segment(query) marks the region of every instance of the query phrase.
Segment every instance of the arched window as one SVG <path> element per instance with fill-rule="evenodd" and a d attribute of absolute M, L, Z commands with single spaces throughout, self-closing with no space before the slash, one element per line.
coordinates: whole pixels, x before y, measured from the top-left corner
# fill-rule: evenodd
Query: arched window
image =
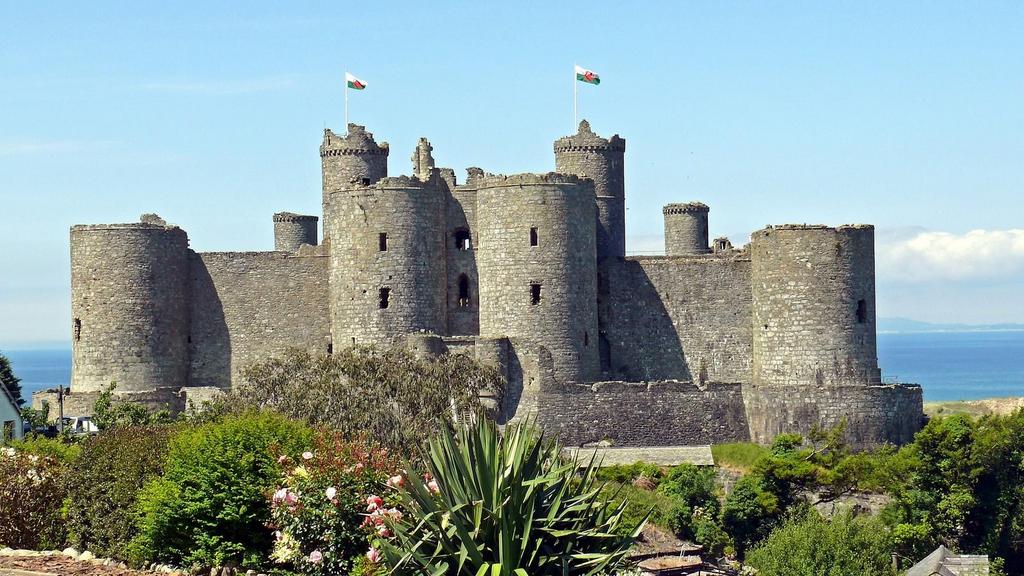
<path fill-rule="evenodd" d="M 470 295 L 469 280 L 466 274 L 460 274 L 458 281 L 458 307 L 470 307 Z"/>
<path fill-rule="evenodd" d="M 464 251 L 470 250 L 472 246 L 470 232 L 465 229 L 459 229 L 454 232 L 455 247 L 457 250 Z"/>

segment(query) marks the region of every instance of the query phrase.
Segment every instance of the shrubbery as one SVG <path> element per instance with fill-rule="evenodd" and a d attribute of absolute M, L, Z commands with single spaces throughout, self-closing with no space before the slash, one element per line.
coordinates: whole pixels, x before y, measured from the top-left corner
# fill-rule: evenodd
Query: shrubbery
<path fill-rule="evenodd" d="M 140 533 L 132 545 L 133 559 L 137 561 L 156 561 L 178 565 L 218 566 L 225 565 L 257 566 L 263 563 L 272 546 L 272 532 L 268 527 L 270 516 L 267 497 L 281 473 L 281 466 L 271 453 L 272 448 L 292 458 L 297 457 L 310 443 L 312 433 L 306 426 L 284 417 L 267 413 L 249 413 L 226 417 L 223 421 L 183 431 L 171 439 L 164 474 L 146 484 L 140 496 Z"/>
<path fill-rule="evenodd" d="M 276 528 L 273 558 L 276 562 L 289 565 L 302 574 L 317 575 L 345 575 L 357 570 L 369 547 L 371 535 L 375 535 L 378 527 L 367 524 L 368 514 L 386 506 L 370 497 L 380 493 L 388 478 L 399 470 L 396 461 L 384 450 L 375 448 L 363 438 L 350 441 L 335 433 L 321 433 L 316 439 L 312 448 L 296 462 L 284 455 L 280 461 L 287 469 L 271 499 L 273 524 Z"/>
<path fill-rule="evenodd" d="M 466 355 L 448 354 L 432 360 L 417 358 L 404 348 L 360 347 L 341 349 L 330 356 L 314 355 L 301 351 L 292 351 L 281 357 L 254 364 L 243 372 L 243 379 L 237 399 L 264 408 L 269 408 L 313 425 L 324 425 L 347 435 L 367 434 L 383 445 L 405 454 L 414 454 L 428 436 L 449 423 L 453 414 L 473 415 L 481 409 L 480 395 L 482 391 L 499 392 L 504 383 L 496 369 L 479 363 Z"/>
<path fill-rule="evenodd" d="M 765 576 L 897 576 L 891 565 L 891 544 L 886 526 L 879 519 L 862 516 L 855 516 L 849 512 L 841 513 L 827 521 L 812 509 L 794 515 L 749 552 L 746 562 Z"/>
<path fill-rule="evenodd" d="M 118 427 L 88 439 L 81 447 L 81 452 L 74 465 L 74 474 L 69 475 L 68 488 L 68 501 L 65 512 L 70 542 L 81 551 L 87 549 L 100 556 L 126 558 L 129 543 L 136 533 L 135 505 L 140 491 L 145 483 L 162 472 L 169 439 L 173 430 L 169 427 L 146 426 L 142 427 Z"/>
<path fill-rule="evenodd" d="M 65 532 L 61 514 L 61 505 L 65 496 L 64 474 L 66 465 L 51 456 L 34 454 L 0 446 L 0 544 L 16 548 L 46 549 L 63 547 Z"/>

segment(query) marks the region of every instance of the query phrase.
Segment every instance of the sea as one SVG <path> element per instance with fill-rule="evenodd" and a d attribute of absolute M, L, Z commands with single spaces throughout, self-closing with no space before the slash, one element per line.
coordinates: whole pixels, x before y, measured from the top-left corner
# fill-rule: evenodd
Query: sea
<path fill-rule="evenodd" d="M 926 401 L 951 401 L 1013 396 L 1024 396 L 1024 331 L 992 331 L 880 333 L 878 337 L 878 355 L 884 381 L 921 384 Z M 14 374 L 21 379 L 25 398 L 35 391 L 69 384 L 71 369 L 71 347 L 50 348 L 0 350 L 11 361 Z"/>

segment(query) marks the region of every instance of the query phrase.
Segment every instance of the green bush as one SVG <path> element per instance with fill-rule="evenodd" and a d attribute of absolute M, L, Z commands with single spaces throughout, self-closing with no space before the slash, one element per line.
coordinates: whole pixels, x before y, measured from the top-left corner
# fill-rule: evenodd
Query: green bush
<path fill-rule="evenodd" d="M 641 477 L 650 479 L 656 485 L 664 475 L 663 468 L 655 464 L 641 462 L 637 462 L 632 464 L 607 466 L 598 469 L 596 475 L 598 481 L 615 482 L 622 484 L 630 483 Z"/>
<path fill-rule="evenodd" d="M 610 511 L 599 490 L 594 472 L 590 467 L 577 475 L 577 461 L 561 461 L 559 445 L 542 438 L 530 425 L 513 425 L 502 434 L 492 422 L 482 421 L 476 425 L 461 427 L 456 435 L 446 431 L 431 440 L 426 460 L 426 475 L 412 474 L 398 482 L 403 514 L 388 514 L 387 526 L 394 531 L 394 538 L 381 538 L 378 543 L 393 575 L 452 574 L 485 574 L 497 576 L 563 576 L 606 573 L 619 565 L 644 524 L 642 520 L 625 537 L 614 533 L 623 520 L 622 507 Z"/>
<path fill-rule="evenodd" d="M 878 519 L 855 516 L 846 511 L 827 521 L 814 511 L 810 510 L 804 514 L 793 517 L 771 532 L 765 540 L 749 551 L 745 562 L 755 568 L 764 576 L 896 576 L 891 564 L 891 543 L 885 526 Z"/>
<path fill-rule="evenodd" d="M 749 475 L 741 478 L 726 499 L 721 512 L 722 527 L 732 537 L 736 551 L 741 557 L 749 546 L 766 536 L 781 513 L 778 500 L 773 494 L 767 491 L 761 486 L 759 477 Z"/>
<path fill-rule="evenodd" d="M 282 470 L 271 450 L 294 457 L 310 444 L 312 433 L 305 425 L 271 413 L 247 413 L 228 417 L 219 422 L 181 431 L 171 439 L 163 475 L 148 482 L 141 492 L 139 500 L 139 534 L 132 544 L 132 558 L 135 562 L 156 561 L 182 566 L 217 566 L 226 565 L 259 566 L 265 562 L 272 546 L 272 531 L 268 528 L 270 513 L 267 498 Z"/>
<path fill-rule="evenodd" d="M 65 496 L 65 483 L 66 465 L 51 456 L 33 454 L 8 447 L 0 447 L 0 547 L 7 546 L 15 548 L 38 549 L 63 548 L 66 534 L 61 516 L 61 504 Z"/>
<path fill-rule="evenodd" d="M 80 550 L 87 549 L 100 556 L 127 559 L 127 546 L 135 535 L 136 505 L 139 493 L 146 482 L 161 473 L 172 429 L 164 426 L 147 426 L 143 427 L 115 427 L 91 438 L 82 444 L 81 453 L 74 466 L 74 474 L 69 476 L 66 515 L 70 543 Z"/>
<path fill-rule="evenodd" d="M 81 446 L 79 442 L 66 438 L 48 438 L 36 435 L 20 440 L 13 441 L 9 444 L 19 452 L 52 458 L 56 461 L 62 463 L 72 463 L 77 459 L 81 451 Z"/>
<path fill-rule="evenodd" d="M 623 506 L 622 519 L 617 530 L 620 535 L 627 535 L 637 523 L 646 518 L 650 524 L 670 529 L 669 523 L 673 510 L 677 504 L 676 500 L 658 492 L 640 488 L 628 483 L 624 484 L 609 482 L 602 489 L 601 496 L 608 501 L 609 508 L 616 509 Z"/>

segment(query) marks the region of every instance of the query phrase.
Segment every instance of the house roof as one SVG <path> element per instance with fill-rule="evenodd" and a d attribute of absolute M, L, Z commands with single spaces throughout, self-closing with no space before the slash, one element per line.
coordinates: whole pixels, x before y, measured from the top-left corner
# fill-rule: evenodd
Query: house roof
<path fill-rule="evenodd" d="M 913 566 L 906 572 L 906 576 L 987 576 L 989 572 L 989 561 L 986 555 L 962 555 L 954 553 L 941 544 L 937 549 Z"/>

